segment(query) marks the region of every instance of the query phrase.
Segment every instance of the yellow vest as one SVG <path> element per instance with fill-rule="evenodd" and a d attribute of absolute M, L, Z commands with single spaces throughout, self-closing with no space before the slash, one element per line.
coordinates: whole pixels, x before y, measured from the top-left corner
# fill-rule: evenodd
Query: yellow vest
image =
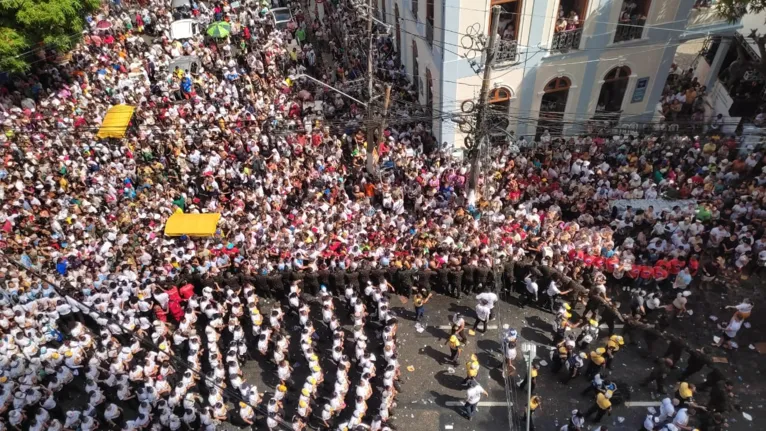
<path fill-rule="evenodd" d="M 604 394 L 600 393 L 597 396 L 597 397 L 596 401 L 598 405 L 602 410 L 606 410 L 610 408 L 611 406 L 611 402 Z"/>
<path fill-rule="evenodd" d="M 470 361 L 466 363 L 467 373 L 468 377 L 476 377 L 478 373 L 479 368 L 479 364 L 478 361 Z"/>
<path fill-rule="evenodd" d="M 594 364 L 599 365 L 599 366 L 605 363 L 605 359 L 603 356 L 599 355 L 592 351 L 590 357 Z"/>
<path fill-rule="evenodd" d="M 688 399 L 692 397 L 693 396 L 693 392 L 689 386 L 690 385 L 686 382 L 682 382 L 680 385 L 678 390 L 680 395 L 683 399 Z"/>
<path fill-rule="evenodd" d="M 450 337 L 449 341 L 449 345 L 452 350 L 457 349 L 461 344 L 457 337 L 453 335 L 453 336 Z"/>
<path fill-rule="evenodd" d="M 419 307 L 423 305 L 423 301 L 421 296 L 420 295 L 416 295 L 414 299 L 414 305 L 417 307 Z"/>

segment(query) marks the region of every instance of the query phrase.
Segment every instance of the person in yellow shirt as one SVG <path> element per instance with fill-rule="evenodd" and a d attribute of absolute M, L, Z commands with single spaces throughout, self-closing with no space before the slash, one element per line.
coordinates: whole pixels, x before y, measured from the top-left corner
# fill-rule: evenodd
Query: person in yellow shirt
<path fill-rule="evenodd" d="M 528 404 L 524 410 L 524 414 L 521 420 L 521 424 L 525 424 L 527 419 L 527 406 L 529 407 L 530 417 L 530 428 L 528 429 L 534 430 L 533 418 L 535 411 L 541 408 L 542 401 L 541 397 L 537 395 L 533 395 L 530 399 Z"/>
<path fill-rule="evenodd" d="M 539 364 L 533 364 L 531 370 L 531 374 L 525 377 L 525 379 L 519 384 L 519 388 L 521 389 L 525 388 L 527 384 L 531 379 L 531 392 L 534 393 L 536 386 L 536 379 L 538 375 L 539 368 Z"/>
<path fill-rule="evenodd" d="M 586 419 L 592 415 L 592 414 L 596 413 L 595 422 L 600 422 L 604 415 L 608 414 L 611 415 L 611 402 L 607 396 L 603 393 L 599 392 L 596 397 L 594 405 L 589 409 L 585 412 L 584 416 Z"/>
<path fill-rule="evenodd" d="M 601 372 L 605 369 L 606 360 L 604 356 L 607 350 L 601 347 L 594 351 L 590 352 L 590 358 L 591 360 L 588 366 L 586 373 L 586 377 L 591 378 L 596 374 Z"/>
<path fill-rule="evenodd" d="M 624 345 L 624 340 L 622 336 L 616 335 L 612 335 L 608 340 L 605 358 L 606 358 L 606 367 L 612 370 L 612 361 L 613 363 L 615 353 L 620 350 L 620 346 Z"/>
<path fill-rule="evenodd" d="M 449 338 L 445 344 L 449 344 L 449 346 L 451 353 L 450 360 L 453 364 L 457 365 L 457 361 L 462 350 L 461 347 L 462 345 L 457 336 L 453 334 Z"/>
<path fill-rule="evenodd" d="M 463 386 L 468 386 L 471 382 L 475 380 L 478 374 L 480 367 L 477 356 L 475 354 L 471 354 L 469 361 L 466 364 L 466 370 L 467 374 L 466 377 L 462 383 Z"/>

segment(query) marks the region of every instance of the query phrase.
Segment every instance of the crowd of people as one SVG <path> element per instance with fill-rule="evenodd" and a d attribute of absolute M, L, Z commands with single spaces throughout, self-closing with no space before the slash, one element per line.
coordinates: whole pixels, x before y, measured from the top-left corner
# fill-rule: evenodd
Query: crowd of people
<path fill-rule="evenodd" d="M 766 261 L 766 170 L 761 149 L 741 148 L 734 137 L 633 136 L 524 139 L 494 147 L 475 194 L 468 190 L 469 163 L 442 151 L 419 107 L 414 83 L 398 86 L 396 115 L 377 142 L 366 143 L 362 105 L 300 76 L 307 73 L 358 96 L 353 80 L 363 76 L 364 51 L 332 35 L 358 26 L 359 15 L 351 5 L 328 3 L 324 22 L 294 5 L 294 20 L 283 28 L 275 24 L 268 6 L 194 2 L 182 13 L 160 0 L 130 12 L 117 5 L 89 18 L 91 29 L 66 63 L 37 62 L 35 72 L 4 84 L 1 94 L 0 232 L 3 245 L 0 273 L 5 286 L 0 321 L 0 428 L 43 430 L 118 428 L 126 430 L 198 428 L 215 429 L 221 421 L 299 430 L 308 425 L 352 429 L 388 430 L 397 387 L 396 322 L 387 302 L 390 294 L 410 295 L 415 285 L 426 302 L 431 289 L 456 296 L 477 292 L 512 290 L 520 282 L 529 300 L 540 300 L 535 279 L 514 275 L 514 262 L 531 259 L 571 276 L 606 301 L 615 284 L 631 282 L 644 304 L 641 314 L 670 301 L 680 315 L 693 292 L 731 266 L 746 274 L 757 273 Z M 222 214 L 215 236 L 164 238 L 165 221 L 176 212 Z M 168 29 L 185 12 L 205 23 L 229 21 L 233 33 L 223 40 L 201 35 L 174 41 Z M 376 40 L 375 74 L 380 81 L 408 83 L 390 35 Z M 125 139 L 99 139 L 96 134 L 109 106 L 129 104 L 137 108 Z M 264 392 L 246 380 L 241 368 L 247 359 L 272 364 L 280 380 Z M 69 405 L 73 387 L 82 387 L 88 404 L 81 411 Z M 366 145 L 374 145 L 378 174 L 365 173 Z M 291 348 L 300 348 L 301 379 L 294 377 Z M 614 199 L 650 203 L 639 208 L 609 206 Z M 197 58 L 193 69 L 173 66 L 184 55 Z M 684 199 L 683 205 L 651 204 L 661 196 Z M 317 353 L 324 340 L 331 341 L 332 361 Z M 562 290 L 546 285 L 555 312 Z M 347 342 L 340 323 L 353 323 L 353 342 Z M 568 326 L 565 310 L 557 320 L 564 340 Z M 275 300 L 267 313 L 261 311 L 259 297 Z M 481 316 L 488 318 L 490 297 L 485 297 Z M 335 313 L 339 301 L 346 301 L 348 313 Z"/>

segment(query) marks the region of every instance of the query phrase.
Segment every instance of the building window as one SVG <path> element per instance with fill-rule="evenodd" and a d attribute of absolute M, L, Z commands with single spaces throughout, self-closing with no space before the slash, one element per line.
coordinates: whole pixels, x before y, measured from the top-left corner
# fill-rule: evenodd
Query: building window
<path fill-rule="evenodd" d="M 419 82 L 420 84 L 418 57 L 418 52 L 416 40 L 412 40 L 412 62 L 413 66 L 412 79 L 415 91 L 419 96 Z"/>
<path fill-rule="evenodd" d="M 502 63 L 515 61 L 517 57 L 518 45 L 518 31 L 521 13 L 522 13 L 522 0 L 492 0 L 491 5 L 498 5 L 502 8 L 499 26 L 499 40 L 495 59 L 497 63 Z"/>
<path fill-rule="evenodd" d="M 639 39 L 643 36 L 644 27 L 651 4 L 651 0 L 625 0 L 622 7 L 615 35 L 614 42 L 616 43 L 630 40 Z"/>
<path fill-rule="evenodd" d="M 588 6 L 588 0 L 561 0 L 559 7 L 556 24 L 554 30 L 554 36 L 551 45 L 551 50 L 565 52 L 569 50 L 578 50 L 582 37 L 583 25 Z"/>
<path fill-rule="evenodd" d="M 540 113 L 537 130 L 537 136 L 541 135 L 546 129 L 554 136 L 560 136 L 563 131 L 563 126 L 562 121 L 568 98 L 568 93 L 572 82 L 567 77 L 559 77 L 551 80 L 544 88 L 544 94 L 541 101 Z"/>
<path fill-rule="evenodd" d="M 490 109 L 492 113 L 492 120 L 491 122 L 496 132 L 507 129 L 509 125 L 509 118 L 510 102 L 512 95 L 511 90 L 505 87 L 498 87 L 490 92 L 489 99 Z"/>
<path fill-rule="evenodd" d="M 613 117 L 612 113 L 618 113 L 622 110 L 622 105 L 631 73 L 631 69 L 626 66 L 612 68 L 604 78 L 597 105 L 596 116 L 600 119 L 608 119 Z"/>
<path fill-rule="evenodd" d="M 418 20 L 418 16 L 419 0 L 411 0 L 412 2 L 412 13 L 415 20 L 416 21 Z"/>
<path fill-rule="evenodd" d="M 434 1 L 436 0 L 431 0 L 426 3 L 427 7 L 426 12 L 426 39 L 430 46 L 433 47 L 434 33 Z"/>

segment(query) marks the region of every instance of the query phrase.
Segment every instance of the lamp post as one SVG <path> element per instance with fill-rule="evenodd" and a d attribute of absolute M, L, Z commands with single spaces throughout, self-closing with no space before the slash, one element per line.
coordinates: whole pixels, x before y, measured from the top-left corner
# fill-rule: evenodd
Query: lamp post
<path fill-rule="evenodd" d="M 528 369 L 527 380 L 527 393 L 528 397 L 526 416 L 526 430 L 530 431 L 531 419 L 531 392 L 532 384 L 531 380 L 532 368 L 532 363 L 536 355 L 536 345 L 528 342 L 524 342 L 521 346 L 522 351 L 527 362 Z"/>

